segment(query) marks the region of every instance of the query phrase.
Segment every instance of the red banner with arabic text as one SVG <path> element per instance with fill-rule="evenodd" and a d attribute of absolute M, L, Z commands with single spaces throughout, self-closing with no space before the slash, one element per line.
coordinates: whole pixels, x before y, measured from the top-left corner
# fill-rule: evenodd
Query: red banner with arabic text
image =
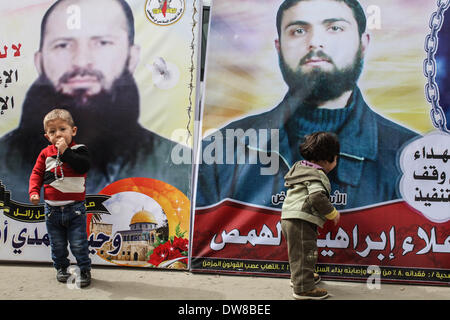
<path fill-rule="evenodd" d="M 339 225 L 335 227 L 331 222 L 327 222 L 318 232 L 318 270 L 325 277 L 351 279 L 367 279 L 367 266 L 379 266 L 383 271 L 382 279 L 390 281 L 400 281 L 448 284 L 450 277 L 450 233 L 450 222 L 434 224 L 404 202 L 400 201 L 355 211 L 342 213 Z M 226 200 L 212 207 L 199 209 L 196 211 L 193 241 L 196 245 L 192 248 L 192 271 L 208 271 L 289 275 L 289 269 L 286 242 L 281 232 L 279 210 L 257 207 L 230 200 Z"/>

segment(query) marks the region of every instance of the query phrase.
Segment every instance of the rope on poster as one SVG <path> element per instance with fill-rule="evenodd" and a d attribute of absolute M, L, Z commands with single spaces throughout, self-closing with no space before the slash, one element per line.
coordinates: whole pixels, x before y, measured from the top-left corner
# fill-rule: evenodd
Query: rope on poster
<path fill-rule="evenodd" d="M 196 5 L 196 1 L 193 1 L 192 6 L 193 4 L 192 21 L 192 29 L 191 27 L 192 38 L 190 46 L 191 51 L 190 60 L 191 65 L 189 69 L 190 77 L 190 82 L 188 86 L 189 90 L 189 104 L 186 109 L 188 116 L 188 121 L 186 127 L 188 134 L 186 138 L 186 142 L 189 146 L 189 139 L 193 136 L 190 129 L 191 124 L 192 120 L 193 101 L 192 97 L 195 86 L 194 84 L 195 82 L 194 75 L 195 75 L 194 71 L 195 71 L 194 65 L 195 49 L 195 28 L 198 23 L 195 17 L 198 12 Z"/>

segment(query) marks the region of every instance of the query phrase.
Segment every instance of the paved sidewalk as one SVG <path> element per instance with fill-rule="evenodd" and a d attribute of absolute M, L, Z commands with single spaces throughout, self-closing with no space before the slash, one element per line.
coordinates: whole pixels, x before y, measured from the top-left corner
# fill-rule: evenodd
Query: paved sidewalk
<path fill-rule="evenodd" d="M 8 263 L 0 262 L 0 300 L 99 300 L 248 300 L 292 300 L 291 291 L 288 278 L 275 278 L 191 273 L 186 271 L 153 270 L 136 268 L 127 268 L 94 266 L 92 272 L 93 279 L 91 286 L 83 289 L 70 289 L 66 284 L 58 283 L 55 278 L 55 271 L 51 265 L 46 263 Z M 424 286 L 393 284 L 381 284 L 380 289 L 369 289 L 365 283 L 334 281 L 322 281 L 320 286 L 328 290 L 332 296 L 329 300 L 450 300 L 450 286 Z"/>

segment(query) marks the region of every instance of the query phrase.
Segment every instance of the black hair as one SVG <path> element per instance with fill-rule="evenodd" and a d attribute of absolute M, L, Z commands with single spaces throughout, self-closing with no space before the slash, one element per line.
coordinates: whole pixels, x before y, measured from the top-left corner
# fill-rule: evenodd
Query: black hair
<path fill-rule="evenodd" d="M 128 3 L 124 0 L 111 0 L 119 3 L 125 15 L 127 22 L 128 41 L 130 46 L 134 44 L 135 31 L 134 24 L 134 17 L 131 9 Z M 51 5 L 44 15 L 41 22 L 40 41 L 39 50 L 42 50 L 47 23 L 47 21 L 50 15 L 59 4 L 66 0 L 58 0 Z"/>
<path fill-rule="evenodd" d="M 366 29 L 366 25 L 367 21 L 364 11 L 360 4 L 357 0 L 333 0 L 339 2 L 344 2 L 352 11 L 358 26 L 359 35 L 362 36 Z M 276 19 L 276 23 L 278 35 L 279 38 L 281 35 L 281 22 L 284 12 L 293 6 L 300 2 L 306 0 L 285 0 L 280 6 L 277 13 Z M 312 1 L 308 0 L 306 1 Z"/>
<path fill-rule="evenodd" d="M 304 141 L 300 146 L 300 153 L 305 160 L 315 162 L 320 161 L 324 161 L 333 162 L 336 156 L 338 156 L 340 151 L 340 144 L 337 135 L 333 133 L 329 132 L 316 132 L 305 136 Z"/>

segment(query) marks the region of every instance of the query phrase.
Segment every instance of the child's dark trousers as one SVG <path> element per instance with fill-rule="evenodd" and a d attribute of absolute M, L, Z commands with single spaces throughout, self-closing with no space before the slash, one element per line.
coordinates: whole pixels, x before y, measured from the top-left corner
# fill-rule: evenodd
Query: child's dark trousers
<path fill-rule="evenodd" d="M 299 294 L 314 289 L 314 273 L 317 260 L 317 226 L 309 222 L 299 219 L 281 219 L 282 232 L 287 242 L 289 261 L 291 276 L 291 280 L 294 289 L 294 293 Z"/>
<path fill-rule="evenodd" d="M 76 259 L 80 271 L 86 271 L 91 269 L 91 260 L 89 256 L 89 252 L 86 225 L 86 210 L 84 201 L 80 201 L 64 206 L 51 206 L 45 203 L 45 216 L 46 224 L 51 246 L 51 254 L 54 266 L 57 270 L 66 268 L 70 266 L 68 247 L 69 243 L 71 252 Z"/>

